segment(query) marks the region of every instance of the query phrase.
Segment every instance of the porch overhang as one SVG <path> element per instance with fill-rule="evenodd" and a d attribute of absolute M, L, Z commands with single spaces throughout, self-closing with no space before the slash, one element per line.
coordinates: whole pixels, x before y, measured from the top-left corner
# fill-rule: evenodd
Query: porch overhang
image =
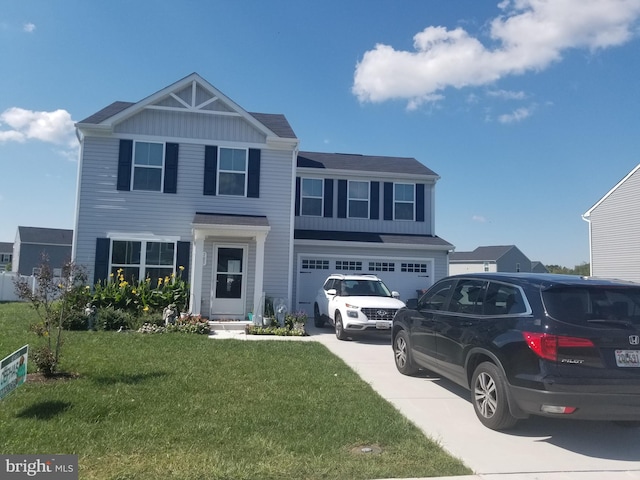
<path fill-rule="evenodd" d="M 191 286 L 190 311 L 194 314 L 200 314 L 201 310 L 203 269 L 205 258 L 204 241 L 207 236 L 245 238 L 255 240 L 256 245 L 254 289 L 253 296 L 253 305 L 258 305 L 262 296 L 264 273 L 264 247 L 266 238 L 271 228 L 266 216 L 259 216 L 196 212 L 192 224 L 193 239 L 191 261 L 191 275 L 190 282 Z"/>

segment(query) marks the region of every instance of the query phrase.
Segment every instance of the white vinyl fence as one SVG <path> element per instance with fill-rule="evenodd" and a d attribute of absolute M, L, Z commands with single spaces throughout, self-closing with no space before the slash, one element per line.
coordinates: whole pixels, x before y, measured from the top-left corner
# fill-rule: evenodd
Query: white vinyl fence
<path fill-rule="evenodd" d="M 0 301 L 20 301 L 15 291 L 15 280 L 19 278 L 28 280 L 33 290 L 37 284 L 35 276 L 28 276 L 20 275 L 14 272 L 8 272 L 0 272 Z"/>

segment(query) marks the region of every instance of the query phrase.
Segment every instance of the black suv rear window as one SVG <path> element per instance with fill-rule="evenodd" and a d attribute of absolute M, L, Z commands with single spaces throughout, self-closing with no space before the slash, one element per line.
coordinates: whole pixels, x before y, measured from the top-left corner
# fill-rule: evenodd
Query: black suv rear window
<path fill-rule="evenodd" d="M 640 288 L 626 287 L 619 288 L 602 286 L 593 286 L 591 287 L 555 287 L 542 291 L 542 298 L 548 314 L 560 321 L 578 325 L 586 325 L 595 326 L 599 324 L 606 325 L 640 325 Z"/>

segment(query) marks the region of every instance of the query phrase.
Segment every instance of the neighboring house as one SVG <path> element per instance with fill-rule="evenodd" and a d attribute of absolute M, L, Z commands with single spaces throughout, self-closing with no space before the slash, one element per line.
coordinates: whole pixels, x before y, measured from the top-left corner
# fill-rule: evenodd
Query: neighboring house
<path fill-rule="evenodd" d="M 589 223 L 590 264 L 592 276 L 605 277 L 611 277 L 640 283 L 640 194 L 640 164 L 631 171 L 581 217 Z"/>
<path fill-rule="evenodd" d="M 549 273 L 548 269 L 546 267 L 542 262 L 538 261 L 532 261 L 531 264 L 531 272 L 534 273 Z"/>
<path fill-rule="evenodd" d="M 505 246 L 481 246 L 470 252 L 454 252 L 449 255 L 449 275 L 476 272 L 532 272 L 532 263 L 516 246 L 510 245 Z"/>
<path fill-rule="evenodd" d="M 7 242 L 0 242 L 0 272 L 5 271 L 7 266 L 7 265 L 11 264 L 12 260 L 13 252 L 13 243 Z"/>
<path fill-rule="evenodd" d="M 329 273 L 376 273 L 407 299 L 447 273 L 447 254 L 454 246 L 434 235 L 434 186 L 439 177 L 415 159 L 299 152 L 299 140 L 283 114 L 249 113 L 195 73 L 136 103 L 116 102 L 75 125 L 81 141 L 77 211 L 73 260 L 87 268 L 90 281 L 105 281 L 120 268 L 127 278 L 156 278 L 181 272 L 191 284 L 190 312 L 212 318 L 244 318 L 261 304 L 262 294 L 284 301 L 289 309 L 311 311 L 314 296 Z"/>
<path fill-rule="evenodd" d="M 13 245 L 12 266 L 12 271 L 24 275 L 32 275 L 37 273 L 46 258 L 55 275 L 59 275 L 63 266 L 70 261 L 72 252 L 73 230 L 18 226 L 15 241 Z"/>

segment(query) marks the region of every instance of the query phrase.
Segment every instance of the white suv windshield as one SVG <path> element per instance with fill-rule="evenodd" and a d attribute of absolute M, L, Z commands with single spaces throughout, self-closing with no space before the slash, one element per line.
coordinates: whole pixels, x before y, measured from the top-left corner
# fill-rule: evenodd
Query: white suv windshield
<path fill-rule="evenodd" d="M 392 297 L 391 293 L 384 283 L 378 280 L 346 279 L 341 282 L 341 289 L 339 293 L 342 296 L 371 296 Z"/>

